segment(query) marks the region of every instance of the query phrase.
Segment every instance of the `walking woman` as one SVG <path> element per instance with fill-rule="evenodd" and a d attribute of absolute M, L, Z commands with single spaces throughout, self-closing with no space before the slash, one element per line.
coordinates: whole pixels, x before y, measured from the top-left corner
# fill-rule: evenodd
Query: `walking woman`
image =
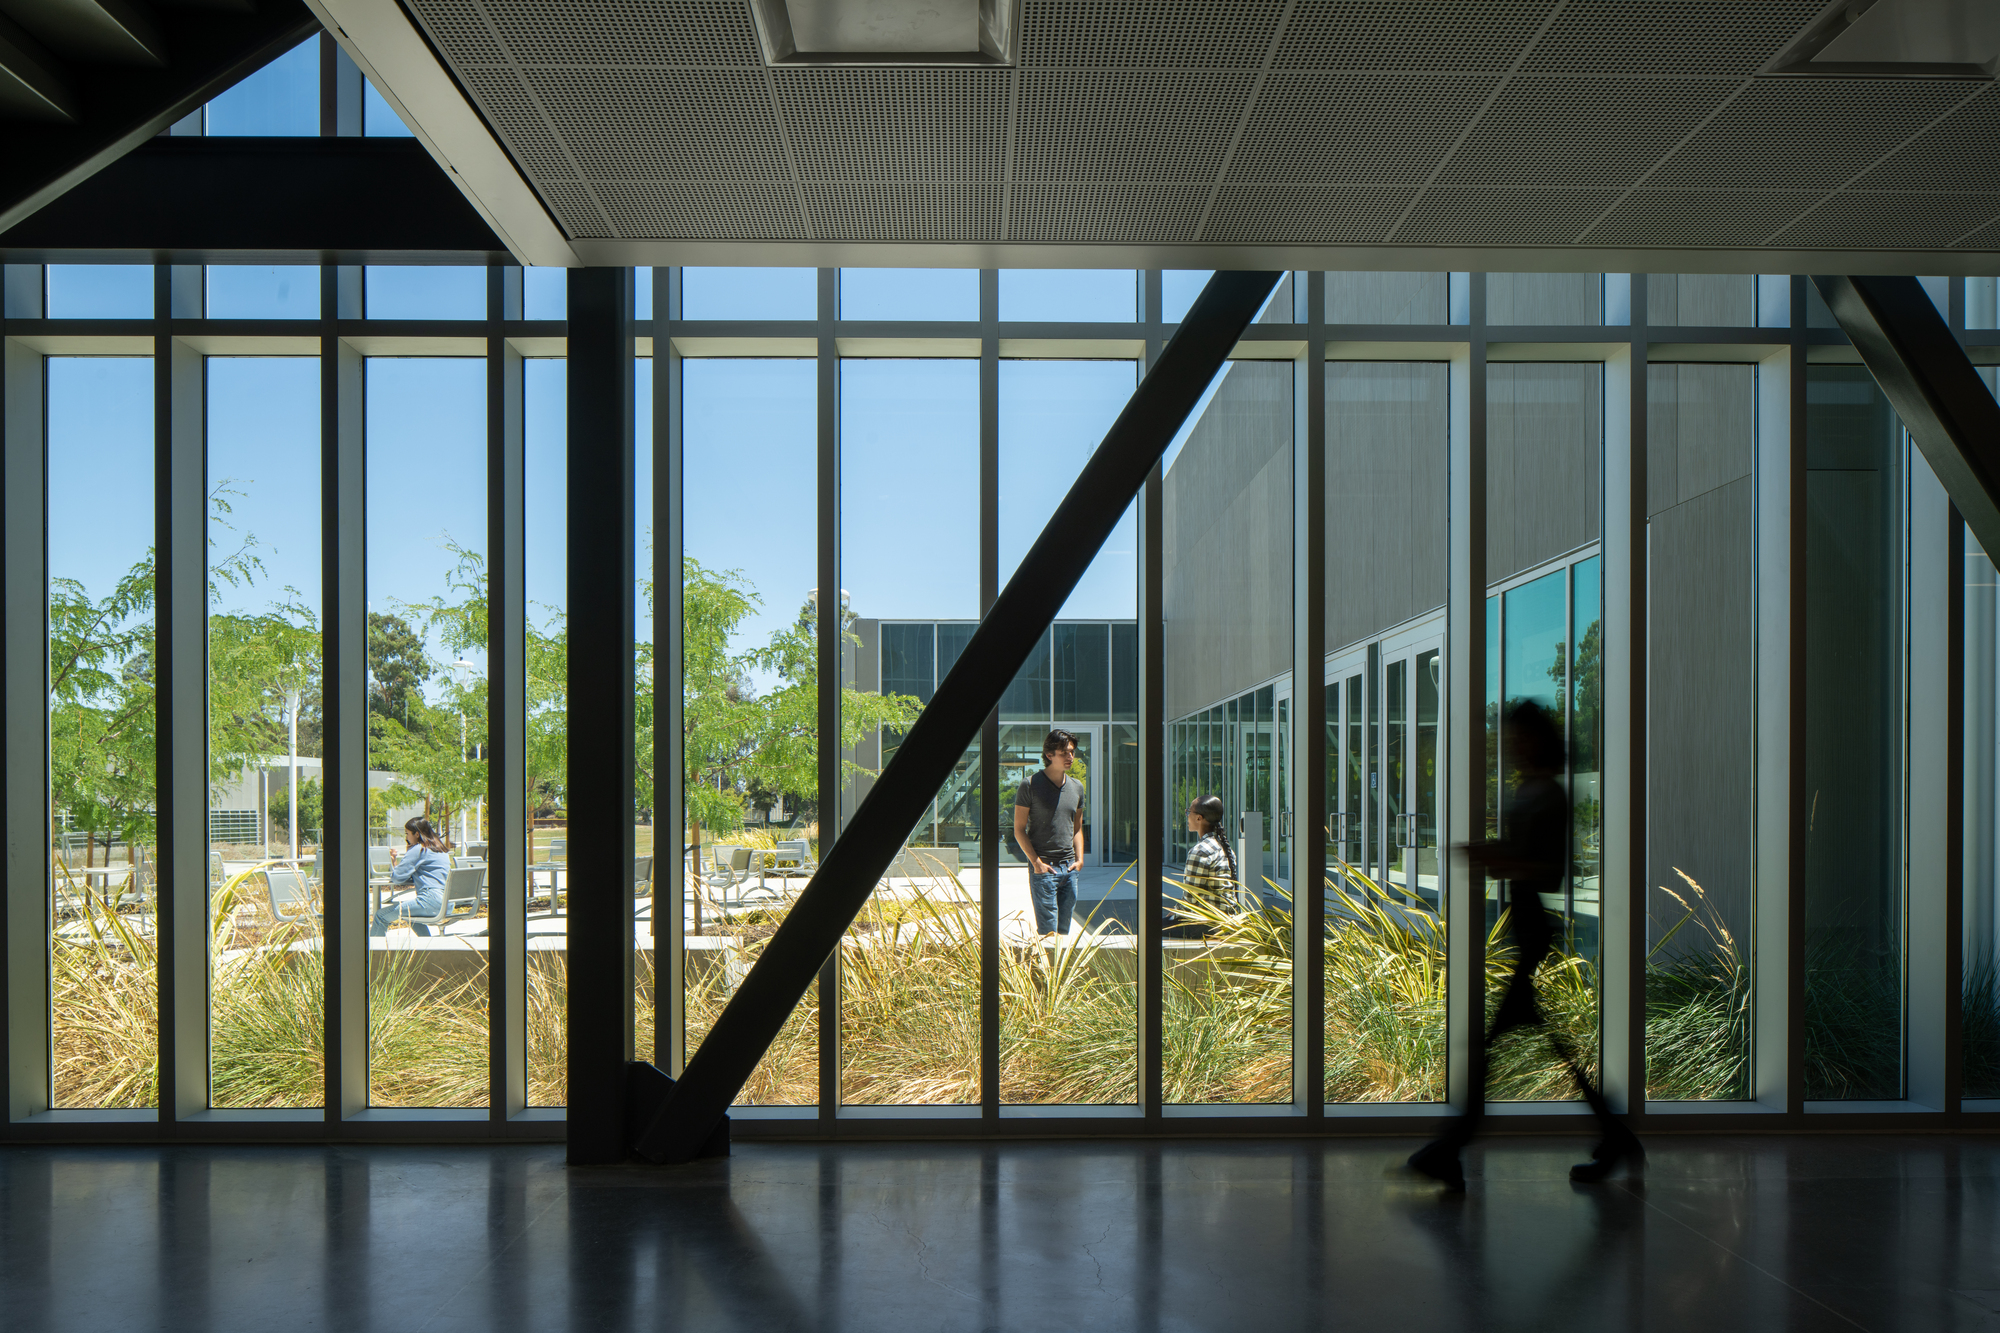
<path fill-rule="evenodd" d="M 374 914 L 371 936 L 382 937 L 396 920 L 412 917 L 436 917 L 442 909 L 450 864 L 449 841 L 426 819 L 419 817 L 408 820 L 405 826 L 406 847 L 390 871 L 389 882 L 396 886 L 415 886 L 416 893 L 408 899 L 393 900 Z M 431 936 L 429 926 L 412 921 L 412 929 L 421 936 Z"/>
<path fill-rule="evenodd" d="M 1522 700 L 1509 706 L 1504 720 L 1503 753 L 1518 778 L 1502 809 L 1503 838 L 1466 848 L 1472 863 L 1506 884 L 1505 904 L 1515 950 L 1514 971 L 1485 1038 L 1467 1108 L 1444 1135 L 1408 1158 L 1410 1167 L 1456 1191 L 1465 1188 L 1460 1152 L 1479 1129 L 1484 1112 L 1483 1058 L 1503 1034 L 1518 1028 L 1539 1028 L 1597 1119 L 1602 1137 L 1590 1160 L 1571 1167 L 1572 1181 L 1601 1182 L 1622 1167 L 1641 1170 L 1645 1154 L 1639 1140 L 1617 1117 L 1562 1034 L 1547 1023 L 1535 992 L 1535 974 L 1556 944 L 1560 921 L 1543 905 L 1542 894 L 1558 892 L 1570 861 L 1571 805 L 1560 780 L 1565 770 L 1565 745 L 1560 725 L 1534 701 Z"/>
<path fill-rule="evenodd" d="M 1237 866 L 1225 832 L 1223 804 L 1219 796 L 1209 795 L 1191 802 L 1187 812 L 1187 830 L 1199 836 L 1190 852 L 1183 875 L 1184 892 L 1187 898 L 1203 900 L 1217 910 L 1227 910 L 1235 903 L 1240 889 Z"/>

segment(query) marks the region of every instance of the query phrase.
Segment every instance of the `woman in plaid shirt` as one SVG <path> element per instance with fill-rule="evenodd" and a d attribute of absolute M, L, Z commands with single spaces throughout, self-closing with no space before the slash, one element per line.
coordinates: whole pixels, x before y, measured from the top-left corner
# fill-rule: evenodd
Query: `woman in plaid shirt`
<path fill-rule="evenodd" d="M 1200 836 L 1190 853 L 1183 876 L 1184 892 L 1188 897 L 1204 899 L 1219 909 L 1234 904 L 1239 888 L 1237 867 L 1224 832 L 1224 806 L 1219 796 L 1209 795 L 1192 802 L 1187 811 L 1187 830 Z"/>

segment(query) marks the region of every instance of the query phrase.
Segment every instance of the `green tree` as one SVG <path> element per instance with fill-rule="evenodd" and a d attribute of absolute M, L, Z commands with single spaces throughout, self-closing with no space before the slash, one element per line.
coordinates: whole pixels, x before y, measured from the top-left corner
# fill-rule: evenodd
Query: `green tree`
<path fill-rule="evenodd" d="M 402 617 L 397 614 L 371 611 L 367 615 L 367 653 L 370 678 L 368 705 L 371 714 L 395 719 L 408 727 L 412 721 L 411 702 L 422 699 L 422 687 L 436 671 L 426 653 L 422 636 Z"/>

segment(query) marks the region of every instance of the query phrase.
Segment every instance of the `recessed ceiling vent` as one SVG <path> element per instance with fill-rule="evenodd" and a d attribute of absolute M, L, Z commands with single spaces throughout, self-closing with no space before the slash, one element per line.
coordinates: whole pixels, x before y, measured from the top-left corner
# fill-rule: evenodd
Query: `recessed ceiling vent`
<path fill-rule="evenodd" d="M 1014 64 L 1020 0 L 752 0 L 765 58 L 773 66 L 913 65 L 918 66 L 993 66 Z"/>
<path fill-rule="evenodd" d="M 1840 0 L 1769 66 L 1765 73 L 1797 75 L 1993 79 L 2000 64 L 2000 0 Z"/>

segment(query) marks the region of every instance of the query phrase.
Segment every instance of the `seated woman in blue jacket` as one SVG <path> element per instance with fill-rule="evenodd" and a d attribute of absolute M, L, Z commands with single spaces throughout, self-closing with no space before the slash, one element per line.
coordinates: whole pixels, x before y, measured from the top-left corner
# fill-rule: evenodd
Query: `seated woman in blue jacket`
<path fill-rule="evenodd" d="M 385 936 L 390 925 L 399 919 L 411 917 L 434 917 L 442 910 L 448 873 L 451 867 L 448 840 L 425 818 L 410 819 L 405 825 L 406 847 L 397 859 L 389 874 L 391 885 L 413 885 L 417 891 L 409 898 L 393 900 L 374 914 L 371 936 Z M 428 925 L 412 921 L 412 928 L 417 934 L 428 937 L 431 933 Z"/>

